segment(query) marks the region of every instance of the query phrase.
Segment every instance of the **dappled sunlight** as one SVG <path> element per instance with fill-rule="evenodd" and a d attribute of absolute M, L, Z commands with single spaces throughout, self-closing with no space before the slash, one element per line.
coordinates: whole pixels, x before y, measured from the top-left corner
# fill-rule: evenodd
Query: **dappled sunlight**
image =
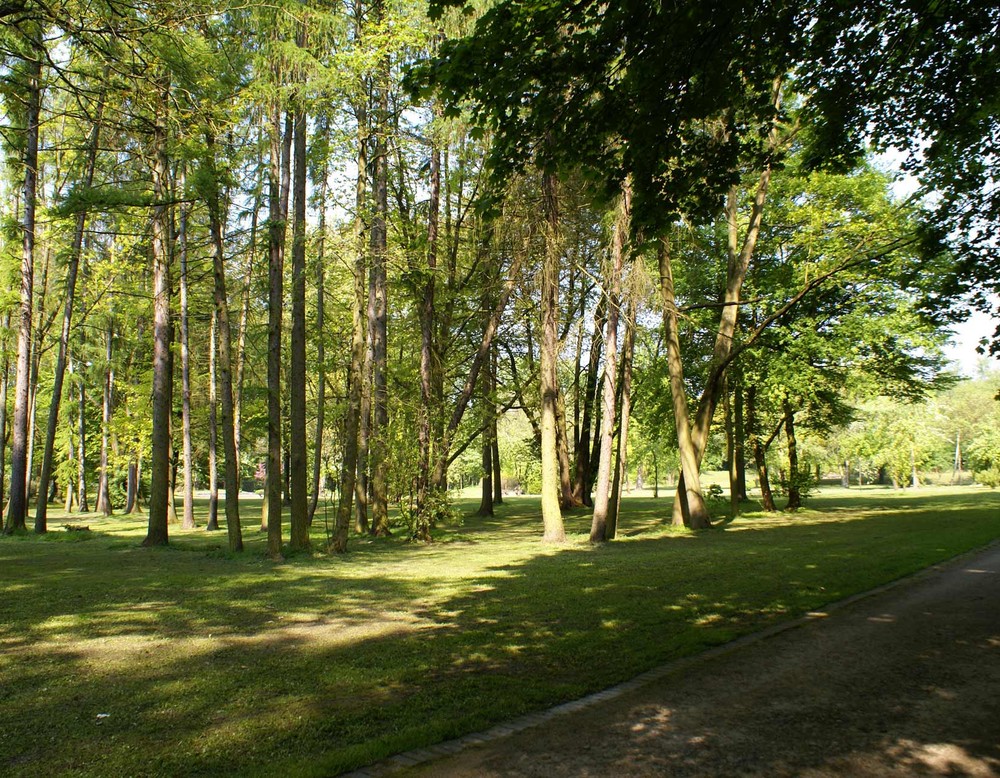
<path fill-rule="evenodd" d="M 951 743 L 921 743 L 906 739 L 901 739 L 887 748 L 885 753 L 886 757 L 903 768 L 914 773 L 948 776 L 962 775 L 971 778 L 994 778 L 1000 771 L 1000 759 L 970 752 L 965 744 Z"/>
<path fill-rule="evenodd" d="M 483 522 L 469 515 L 463 526 L 443 529 L 444 542 L 414 544 L 395 538 L 358 542 L 344 558 L 306 552 L 278 565 L 263 558 L 263 538 L 254 536 L 242 557 L 220 550 L 225 538 L 194 533 L 177 536 L 169 549 L 138 549 L 134 521 L 121 536 L 110 519 L 106 534 L 71 543 L 22 538 L 0 542 L 0 558 L 13 585 L 0 603 L 0 674 L 7 710 L 0 722 L 12 734 L 0 764 L 18 763 L 20 773 L 68 770 L 85 763 L 106 774 L 136 773 L 135 754 L 144 753 L 154 773 L 181 774 L 180 753 L 197 753 L 206 771 L 226 772 L 266 757 L 276 771 L 292 764 L 302 745 L 330 756 L 323 768 L 328 775 L 358 763 L 356 744 L 365 741 L 367 758 L 479 728 L 613 684 L 673 658 L 690 655 L 911 571 L 941 557 L 922 540 L 925 534 L 949 555 L 1000 533 L 1000 522 L 966 522 L 941 540 L 936 499 L 919 511 L 896 513 L 800 514 L 741 518 L 721 530 L 693 533 L 668 527 L 665 501 L 625 500 L 620 526 L 635 533 L 599 547 L 588 543 L 589 513 L 571 515 L 567 544 L 542 545 L 536 502 L 527 499 L 499 509 L 497 518 Z M 58 753 L 32 745 L 38 722 L 55 722 L 62 745 Z M 644 732 L 673 721 L 665 709 Z M 106 750 L 109 737 L 129 746 Z"/>

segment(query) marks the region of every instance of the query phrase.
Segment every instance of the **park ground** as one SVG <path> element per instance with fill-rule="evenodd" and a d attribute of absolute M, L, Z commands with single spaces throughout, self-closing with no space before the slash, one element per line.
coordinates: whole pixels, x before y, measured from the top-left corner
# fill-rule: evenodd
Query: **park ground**
<path fill-rule="evenodd" d="M 586 542 L 590 517 L 584 511 L 567 516 L 568 544 L 542 546 L 536 499 L 509 499 L 490 520 L 473 517 L 474 503 L 460 503 L 465 519 L 437 531 L 434 544 L 413 544 L 402 538 L 353 538 L 349 555 L 326 556 L 322 508 L 314 525 L 314 551 L 276 563 L 266 559 L 253 507 L 245 521 L 246 553 L 229 554 L 224 534 L 174 531 L 168 549 L 142 549 L 143 517 L 54 517 L 48 537 L 22 536 L 0 540 L 4 584 L 0 607 L 0 732 L 0 772 L 11 775 L 334 775 L 608 688 L 648 670 L 790 620 L 1000 538 L 1000 493 L 972 487 L 898 491 L 880 489 L 822 490 L 801 513 L 770 515 L 753 512 L 697 535 L 667 527 L 669 501 L 633 497 L 624 501 L 620 540 L 596 548 Z M 88 530 L 61 530 L 61 523 L 90 526 Z"/>

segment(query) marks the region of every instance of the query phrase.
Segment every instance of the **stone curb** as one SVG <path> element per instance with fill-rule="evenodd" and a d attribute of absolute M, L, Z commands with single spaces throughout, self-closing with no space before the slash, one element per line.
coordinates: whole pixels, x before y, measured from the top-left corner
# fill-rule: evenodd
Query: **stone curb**
<path fill-rule="evenodd" d="M 617 699 L 696 663 L 727 654 L 740 648 L 760 642 L 827 617 L 858 602 L 924 579 L 1000 545 L 1000 538 L 985 545 L 957 555 L 872 589 L 830 603 L 821 611 L 808 612 L 804 616 L 751 633 L 693 655 L 677 659 L 642 673 L 629 680 L 595 693 L 502 723 L 480 732 L 468 734 L 459 738 L 404 752 L 351 772 L 343 774 L 343 778 L 378 778 L 453 755 L 470 748 L 497 741 L 521 731 L 544 724 L 555 718 Z"/>

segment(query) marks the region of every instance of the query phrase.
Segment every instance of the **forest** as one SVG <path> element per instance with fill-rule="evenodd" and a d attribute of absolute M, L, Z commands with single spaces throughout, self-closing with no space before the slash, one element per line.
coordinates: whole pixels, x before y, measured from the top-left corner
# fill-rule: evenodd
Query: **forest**
<path fill-rule="evenodd" d="M 564 541 L 563 513 L 586 508 L 595 544 L 614 539 L 622 493 L 646 482 L 677 495 L 664 503 L 663 522 L 700 530 L 733 513 L 753 490 L 765 510 L 796 509 L 820 479 L 918 485 L 930 470 L 995 486 L 1000 480 L 996 376 L 985 361 L 979 381 L 959 386 L 941 353 L 951 327 L 974 307 L 990 311 L 1000 279 L 997 257 L 997 9 L 969 0 L 942 3 L 703 3 L 357 0 L 341 2 L 24 2 L 0 4 L 3 124 L 0 419 L 6 533 L 47 531 L 49 505 L 101 515 L 148 513 L 147 545 L 166 545 L 171 531 L 226 529 L 230 551 L 242 549 L 244 531 L 266 530 L 270 557 L 309 548 L 318 504 L 336 505 L 323 550 L 345 552 L 350 536 L 400 534 L 426 542 L 454 512 L 448 487 L 480 482 L 483 516 L 511 493 L 540 493 L 542 538 Z M 705 469 L 728 469 L 731 506 L 710 505 Z M 195 494 L 208 494 L 208 516 L 195 518 Z"/>

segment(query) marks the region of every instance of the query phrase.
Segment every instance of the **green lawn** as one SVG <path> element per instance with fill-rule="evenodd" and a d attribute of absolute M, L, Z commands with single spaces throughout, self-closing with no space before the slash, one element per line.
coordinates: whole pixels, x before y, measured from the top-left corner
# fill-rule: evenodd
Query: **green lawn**
<path fill-rule="evenodd" d="M 567 518 L 571 541 L 563 547 L 543 547 L 536 499 L 510 499 L 490 521 L 467 517 L 463 526 L 441 528 L 433 545 L 353 538 L 348 556 L 301 555 L 278 565 L 264 559 L 258 503 L 247 504 L 247 552 L 230 556 L 224 534 L 173 530 L 169 549 L 143 549 L 144 519 L 53 516 L 47 538 L 28 536 L 0 539 L 0 775 L 330 775 L 405 749 L 426 745 L 606 687 L 663 662 L 704 649 L 901 576 L 1000 537 L 1000 493 L 968 487 L 898 492 L 877 489 L 825 490 L 796 515 L 751 515 L 699 535 L 672 531 L 663 524 L 669 501 L 635 498 L 624 501 L 620 540 L 595 549 L 586 542 L 590 516 L 582 511 Z M 85 534 L 60 529 L 64 521 L 91 526 Z M 323 548 L 323 518 L 319 515 L 313 542 Z"/>

